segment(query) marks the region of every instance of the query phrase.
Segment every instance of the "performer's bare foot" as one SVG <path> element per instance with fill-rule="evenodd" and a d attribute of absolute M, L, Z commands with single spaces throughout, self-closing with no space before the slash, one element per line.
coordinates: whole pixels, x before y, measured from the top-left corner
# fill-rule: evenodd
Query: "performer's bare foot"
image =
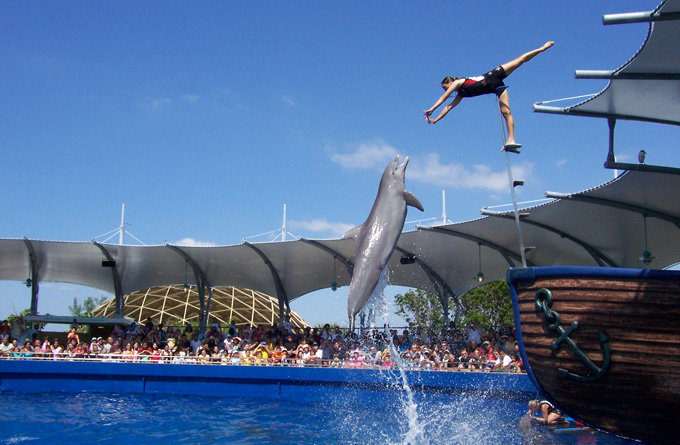
<path fill-rule="evenodd" d="M 547 41 L 541 48 L 541 50 L 544 51 L 548 49 L 554 45 L 556 43 L 553 41 Z"/>

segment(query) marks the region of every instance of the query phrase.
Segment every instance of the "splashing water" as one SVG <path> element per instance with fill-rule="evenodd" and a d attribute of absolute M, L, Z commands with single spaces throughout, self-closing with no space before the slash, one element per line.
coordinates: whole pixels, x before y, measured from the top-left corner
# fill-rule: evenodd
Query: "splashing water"
<path fill-rule="evenodd" d="M 389 342 L 390 356 L 394 357 L 394 361 L 397 365 L 402 381 L 402 386 L 406 394 L 406 402 L 403 407 L 408 421 L 409 429 L 404 440 L 404 444 L 418 444 L 429 443 L 424 434 L 424 429 L 419 421 L 418 412 L 418 405 L 414 402 L 413 393 L 408 381 L 405 371 L 404 365 L 401 359 L 399 352 L 395 347 L 391 336 L 388 336 Z"/>
<path fill-rule="evenodd" d="M 399 352 L 394 344 L 392 336 L 389 330 L 389 313 L 387 301 L 384 294 L 384 290 L 389 283 L 386 267 L 381 273 L 379 281 L 366 306 L 369 314 L 374 314 L 379 311 L 385 323 L 384 328 L 384 332 L 388 340 L 388 349 L 392 360 L 397 366 L 401 380 L 401 387 L 405 393 L 406 399 L 401 400 L 404 413 L 408 421 L 408 430 L 404 438 L 403 444 L 425 444 L 429 443 L 424 434 L 424 429 L 419 420 L 418 405 L 414 400 L 413 392 L 407 378 L 405 371 L 405 367 Z M 375 328 L 375 320 L 372 316 L 371 323 L 371 328 Z"/>

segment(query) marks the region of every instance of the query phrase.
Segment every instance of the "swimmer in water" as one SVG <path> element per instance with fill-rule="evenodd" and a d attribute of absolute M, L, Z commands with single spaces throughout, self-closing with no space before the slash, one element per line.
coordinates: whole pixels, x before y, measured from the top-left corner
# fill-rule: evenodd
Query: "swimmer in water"
<path fill-rule="evenodd" d="M 554 425 L 563 420 L 562 412 L 558 409 L 547 400 L 532 400 L 528 402 L 529 410 L 529 414 L 533 420 L 549 425 Z"/>

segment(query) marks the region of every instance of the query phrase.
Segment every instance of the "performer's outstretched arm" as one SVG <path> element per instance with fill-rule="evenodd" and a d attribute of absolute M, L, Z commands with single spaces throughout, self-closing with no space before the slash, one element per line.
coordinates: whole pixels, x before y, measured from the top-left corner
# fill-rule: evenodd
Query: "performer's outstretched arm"
<path fill-rule="evenodd" d="M 446 92 L 436 101 L 434 105 L 427 110 L 425 110 L 424 115 L 428 122 L 433 123 L 429 118 L 435 110 L 447 100 L 453 93 L 458 91 L 463 84 L 465 79 L 457 79 L 447 84 L 442 84 Z M 455 103 L 454 107 L 459 103 L 462 98 L 457 98 L 453 101 L 457 103 Z M 446 113 L 443 113 L 437 120 L 441 119 Z"/>
<path fill-rule="evenodd" d="M 428 114 L 426 111 L 425 116 L 429 124 L 433 124 L 437 123 L 441 119 L 446 116 L 446 114 L 459 104 L 463 97 L 458 93 L 451 103 L 444 107 L 442 111 L 434 120 L 430 119 L 431 112 Z"/>

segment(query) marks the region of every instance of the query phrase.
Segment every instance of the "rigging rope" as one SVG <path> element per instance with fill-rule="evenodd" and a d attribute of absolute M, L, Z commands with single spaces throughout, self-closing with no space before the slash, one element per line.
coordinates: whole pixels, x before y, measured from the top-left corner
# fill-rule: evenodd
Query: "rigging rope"
<path fill-rule="evenodd" d="M 537 102 L 536 104 L 539 105 L 545 104 L 562 101 L 569 100 L 579 99 L 594 96 L 599 93 L 590 93 L 592 94 L 587 94 L 583 95 L 564 98 L 550 100 Z"/>

